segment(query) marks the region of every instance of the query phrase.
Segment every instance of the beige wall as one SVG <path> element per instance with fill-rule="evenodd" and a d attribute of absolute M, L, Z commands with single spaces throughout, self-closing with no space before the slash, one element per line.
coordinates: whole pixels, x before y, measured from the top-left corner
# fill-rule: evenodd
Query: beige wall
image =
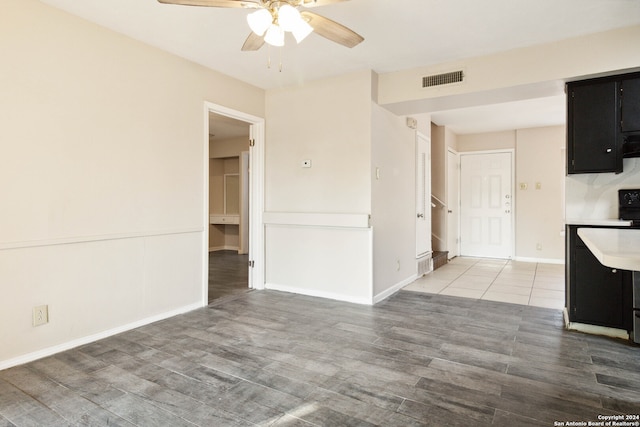
<path fill-rule="evenodd" d="M 374 231 L 373 262 L 374 296 L 382 294 L 396 285 L 414 277 L 416 273 L 415 182 L 415 131 L 407 127 L 405 119 L 394 115 L 373 102 L 372 117 L 372 211 L 371 221 Z"/>
<path fill-rule="evenodd" d="M 287 212 L 332 212 L 369 213 L 371 201 L 370 190 L 371 138 L 371 96 L 372 78 L 370 70 L 313 82 L 304 86 L 267 91 L 266 108 L 269 119 L 266 131 L 267 144 L 265 173 L 266 211 Z M 306 159 L 312 160 L 312 168 L 301 168 L 301 162 Z"/>
<path fill-rule="evenodd" d="M 208 101 L 257 116 L 264 116 L 264 91 L 143 44 L 33 0 L 3 0 L 0 33 L 3 63 L 0 82 L 0 200 L 0 291 L 0 368 L 204 304 L 204 262 L 206 122 L 203 102 Z M 51 321 L 42 327 L 31 326 L 32 306 L 49 304 Z"/>
<path fill-rule="evenodd" d="M 562 82 L 566 79 L 620 70 L 637 68 L 640 55 L 640 25 L 630 27 L 558 41 L 552 43 L 522 48 L 485 56 L 383 74 L 379 75 L 378 102 L 399 114 L 411 114 L 417 111 L 437 111 L 468 106 L 504 102 L 535 97 L 563 94 Z M 430 88 L 421 88 L 422 76 L 463 69 L 465 78 L 463 83 Z"/>
<path fill-rule="evenodd" d="M 512 149 L 516 148 L 516 130 L 508 130 L 510 131 L 491 132 L 476 134 L 470 134 L 458 135 L 457 139 L 458 151 L 462 152 L 473 151 L 495 150 L 498 149 Z"/>
<path fill-rule="evenodd" d="M 523 258 L 562 260 L 564 257 L 564 188 L 566 127 L 560 126 L 516 130 L 516 257 Z M 526 190 L 520 187 L 521 183 L 526 184 Z"/>
<path fill-rule="evenodd" d="M 266 287 L 364 303 L 372 302 L 372 232 L 366 223 L 371 210 L 371 145 L 372 85 L 375 77 L 369 70 L 313 82 L 301 87 L 271 90 L 266 93 L 266 111 L 269 119 L 266 128 L 265 172 L 266 246 Z M 311 168 L 302 168 L 303 160 L 311 160 Z M 278 224 L 269 222 L 275 212 Z M 357 227 L 350 222 L 350 218 L 357 218 Z"/>
<path fill-rule="evenodd" d="M 238 157 L 244 151 L 249 151 L 249 141 L 248 137 L 240 137 L 238 138 L 231 138 L 222 140 L 210 141 L 209 144 L 209 157 L 212 158 Z"/>

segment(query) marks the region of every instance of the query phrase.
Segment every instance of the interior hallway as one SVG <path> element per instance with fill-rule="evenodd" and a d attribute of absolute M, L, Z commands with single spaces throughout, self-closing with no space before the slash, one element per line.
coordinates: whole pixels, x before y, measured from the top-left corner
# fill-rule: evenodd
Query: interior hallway
<path fill-rule="evenodd" d="M 222 251 L 213 251 L 209 253 L 208 304 L 218 299 L 236 296 L 248 291 L 248 254 L 241 255 L 233 250 L 224 250 Z"/>
<path fill-rule="evenodd" d="M 541 307 L 561 309 L 565 306 L 565 264 L 555 264 L 520 262 L 511 260 L 456 257 L 440 268 L 418 279 L 403 289 L 412 291 L 520 304 Z"/>

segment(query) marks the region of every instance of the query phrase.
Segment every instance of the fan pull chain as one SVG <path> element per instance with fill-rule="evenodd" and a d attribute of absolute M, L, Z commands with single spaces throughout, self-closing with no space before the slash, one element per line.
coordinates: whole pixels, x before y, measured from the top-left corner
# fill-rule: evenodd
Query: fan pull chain
<path fill-rule="evenodd" d="M 268 54 L 267 61 L 267 68 L 270 69 L 271 67 L 271 58 L 270 45 L 267 45 L 267 50 Z"/>
<path fill-rule="evenodd" d="M 267 45 L 268 52 L 267 61 L 267 68 L 270 69 L 271 67 L 271 49 L 269 45 Z M 283 68 L 282 57 L 282 49 L 279 49 L 279 72 L 282 72 Z"/>

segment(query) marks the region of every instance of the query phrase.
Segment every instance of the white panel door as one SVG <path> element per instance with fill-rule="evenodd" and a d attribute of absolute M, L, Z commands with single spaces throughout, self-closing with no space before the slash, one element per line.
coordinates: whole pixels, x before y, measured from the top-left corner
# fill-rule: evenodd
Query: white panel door
<path fill-rule="evenodd" d="M 431 211 L 430 206 L 431 188 L 430 139 L 418 132 L 416 134 L 416 235 L 416 259 L 424 256 L 431 252 L 432 248 L 431 241 Z"/>
<path fill-rule="evenodd" d="M 466 256 L 497 258 L 512 258 L 512 224 L 513 203 L 512 194 L 512 152 L 500 152 L 499 153 L 461 154 L 460 196 L 461 200 L 461 255 Z"/>
<path fill-rule="evenodd" d="M 447 156 L 447 244 L 448 258 L 450 259 L 460 255 L 460 232 L 459 223 L 460 213 L 459 208 L 460 204 L 459 193 L 459 180 L 460 176 L 459 159 L 459 154 L 448 149 Z"/>

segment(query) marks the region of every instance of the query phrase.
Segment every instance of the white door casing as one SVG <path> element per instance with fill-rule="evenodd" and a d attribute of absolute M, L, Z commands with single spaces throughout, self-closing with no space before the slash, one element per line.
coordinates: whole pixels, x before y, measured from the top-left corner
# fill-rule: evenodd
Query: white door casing
<path fill-rule="evenodd" d="M 242 189 L 241 192 L 242 196 L 240 214 L 241 217 L 239 229 L 239 233 L 240 241 L 238 253 L 241 254 L 248 254 L 249 249 L 249 212 L 250 190 L 250 171 L 249 167 L 250 161 L 250 153 L 247 151 L 242 151 L 240 157 L 240 184 Z"/>
<path fill-rule="evenodd" d="M 460 217 L 461 239 L 461 255 L 467 256 L 508 259 L 513 256 L 513 151 L 483 152 L 464 154 L 460 154 L 460 187 L 461 213 Z"/>
<path fill-rule="evenodd" d="M 447 152 L 447 202 L 447 243 L 448 259 L 455 257 L 460 255 L 460 233 L 459 222 L 460 217 L 459 178 L 460 180 L 459 154 L 450 148 Z"/>
<path fill-rule="evenodd" d="M 209 165 L 209 139 L 208 118 L 210 112 L 247 122 L 250 126 L 250 138 L 253 142 L 249 149 L 249 205 L 248 210 L 249 222 L 248 231 L 250 268 L 249 265 L 248 288 L 264 289 L 265 279 L 264 228 L 263 220 L 264 204 L 264 169 L 265 119 L 205 101 L 204 106 L 205 127 L 204 150 L 204 172 L 208 171 Z M 208 255 L 209 205 L 208 201 L 209 193 L 209 178 L 207 173 L 204 173 L 204 187 L 203 240 L 202 245 L 203 265 L 202 279 L 203 295 L 202 306 L 208 305 Z"/>
<path fill-rule="evenodd" d="M 416 258 L 420 258 L 429 254 L 432 250 L 431 239 L 431 211 L 430 207 L 431 185 L 431 178 L 430 139 L 420 132 L 416 132 L 416 195 L 415 199 L 416 207 L 416 216 L 415 220 L 416 228 Z"/>

